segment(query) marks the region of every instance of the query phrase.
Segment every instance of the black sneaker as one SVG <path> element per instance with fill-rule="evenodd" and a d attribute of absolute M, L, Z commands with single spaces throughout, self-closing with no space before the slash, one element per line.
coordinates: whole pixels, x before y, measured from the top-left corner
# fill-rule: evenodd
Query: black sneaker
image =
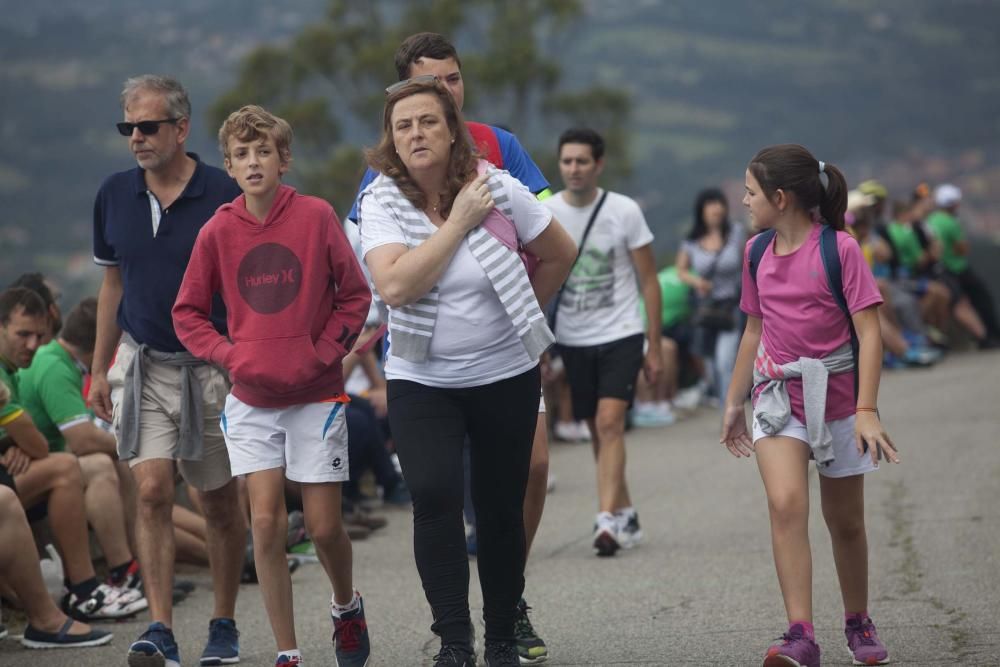
<path fill-rule="evenodd" d="M 484 657 L 486 667 L 518 667 L 521 663 L 515 642 L 487 641 L 485 646 Z"/>
<path fill-rule="evenodd" d="M 438 654 L 434 655 L 434 667 L 476 667 L 476 658 L 475 654 L 470 646 L 465 644 L 444 644 Z"/>
<path fill-rule="evenodd" d="M 514 632 L 516 640 L 516 648 L 521 664 L 529 665 L 542 663 L 547 660 L 548 654 L 546 644 L 536 633 L 528 616 L 528 612 L 531 608 L 527 605 L 525 600 L 521 598 L 518 603 L 515 615 L 515 621 Z"/>
<path fill-rule="evenodd" d="M 21 643 L 24 647 L 34 649 L 71 648 L 77 648 L 101 646 L 110 642 L 113 636 L 110 632 L 92 629 L 87 634 L 69 634 L 74 622 L 72 618 L 67 620 L 58 632 L 52 633 L 42 631 L 29 624 L 24 631 Z"/>

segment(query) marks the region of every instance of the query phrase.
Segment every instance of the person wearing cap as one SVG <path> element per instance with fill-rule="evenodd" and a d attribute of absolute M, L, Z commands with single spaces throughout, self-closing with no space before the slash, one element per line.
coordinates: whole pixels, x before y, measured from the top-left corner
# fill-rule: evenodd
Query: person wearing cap
<path fill-rule="evenodd" d="M 848 205 L 845 217 L 848 232 L 857 240 L 867 263 L 872 270 L 884 302 L 877 310 L 879 317 L 882 341 L 885 352 L 884 362 L 888 367 L 915 366 L 929 366 L 939 360 L 941 353 L 930 344 L 926 336 L 926 326 L 921 318 L 919 305 L 915 296 L 889 279 L 886 262 L 892 257 L 892 250 L 884 239 L 873 231 L 875 196 L 856 189 L 848 192 Z"/>
<path fill-rule="evenodd" d="M 969 243 L 957 215 L 962 198 L 961 189 L 952 184 L 943 184 L 934 189 L 934 199 L 937 209 L 927 219 L 926 223 L 928 230 L 940 244 L 941 250 L 940 260 L 946 273 L 955 279 L 986 327 L 986 338 L 980 342 L 980 347 L 995 347 L 1000 345 L 1000 329 L 994 307 L 994 300 L 986 285 L 973 270 L 968 259 Z"/>

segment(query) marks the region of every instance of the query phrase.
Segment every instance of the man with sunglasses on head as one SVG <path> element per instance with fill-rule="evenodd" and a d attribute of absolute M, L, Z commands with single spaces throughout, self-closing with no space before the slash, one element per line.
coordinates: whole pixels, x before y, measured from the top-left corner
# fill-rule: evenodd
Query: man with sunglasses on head
<path fill-rule="evenodd" d="M 104 180 L 94 204 L 94 259 L 106 269 L 98 300 L 97 333 L 89 401 L 97 416 L 113 424 L 120 459 L 130 464 L 137 490 L 136 543 L 152 624 L 128 649 L 129 667 L 180 667 L 179 651 L 172 632 L 172 586 L 175 550 L 171 513 L 174 502 L 175 468 L 199 494 L 206 513 L 209 558 L 213 576 L 214 612 L 201 662 L 202 666 L 239 663 L 238 635 L 233 618 L 243 559 L 246 531 L 219 419 L 230 384 L 222 371 L 198 360 L 184 349 L 174 331 L 171 312 L 198 233 L 220 205 L 233 201 L 242 191 L 221 169 L 204 165 L 197 155 L 183 150 L 190 131 L 191 106 L 186 90 L 174 78 L 144 75 L 128 79 L 120 96 L 125 119 L 117 125 L 138 165 Z M 211 319 L 219 331 L 225 334 L 225 313 L 217 295 Z"/>
<path fill-rule="evenodd" d="M 464 103 L 464 81 L 461 71 L 461 63 L 456 49 L 443 35 L 423 31 L 406 38 L 397 49 L 394 60 L 399 82 L 387 87 L 387 95 L 411 80 L 436 79 L 444 84 L 461 110 Z M 509 172 L 541 200 L 551 195 L 548 182 L 513 133 L 498 127 L 466 120 L 466 125 L 473 141 L 483 158 L 498 168 Z M 549 460 L 547 427 L 544 415 L 544 404 L 541 400 L 532 452 L 528 484 L 524 505 L 524 519 L 527 549 L 529 553 L 542 516 L 547 489 Z M 535 664 L 548 660 L 548 650 L 544 642 L 536 633 L 528 617 L 529 606 L 522 597 L 516 610 L 515 627 L 518 653 L 522 664 Z M 358 191 L 358 196 L 379 175 L 369 168 L 365 173 Z M 355 222 L 359 221 L 357 197 L 347 218 Z"/>

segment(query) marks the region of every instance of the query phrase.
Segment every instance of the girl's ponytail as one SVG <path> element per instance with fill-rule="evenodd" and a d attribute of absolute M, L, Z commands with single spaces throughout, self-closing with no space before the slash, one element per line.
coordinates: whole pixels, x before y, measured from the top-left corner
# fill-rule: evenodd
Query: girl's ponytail
<path fill-rule="evenodd" d="M 836 166 L 819 161 L 804 147 L 794 144 L 784 144 L 767 147 L 759 151 L 750 162 L 748 168 L 760 185 L 765 195 L 771 200 L 778 189 L 794 194 L 796 205 L 808 213 L 817 210 L 826 223 L 838 230 L 845 229 L 844 215 L 847 205 L 847 186 L 845 177 Z"/>
<path fill-rule="evenodd" d="M 821 215 L 826 223 L 838 230 L 845 230 L 845 225 L 844 215 L 847 207 L 847 186 L 845 177 L 837 167 L 831 164 L 827 164 L 819 161 L 818 175 L 823 193 L 819 206 Z"/>

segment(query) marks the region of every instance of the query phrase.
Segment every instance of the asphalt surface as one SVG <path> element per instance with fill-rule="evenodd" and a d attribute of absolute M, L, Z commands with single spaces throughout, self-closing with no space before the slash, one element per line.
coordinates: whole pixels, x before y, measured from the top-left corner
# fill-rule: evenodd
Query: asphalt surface
<path fill-rule="evenodd" d="M 646 538 L 641 547 L 604 560 L 592 555 L 590 534 L 595 508 L 594 472 L 589 445 L 554 444 L 551 468 L 557 478 L 528 567 L 526 592 L 536 629 L 549 644 L 551 665 L 759 665 L 765 648 L 784 630 L 784 614 L 772 560 L 763 488 L 753 462 L 733 459 L 717 442 L 718 421 L 714 411 L 704 408 L 671 427 L 631 431 L 628 436 L 628 476 Z M 880 403 L 884 423 L 901 450 L 903 465 L 883 468 L 868 477 L 867 498 L 871 572 L 870 609 L 895 665 L 1000 665 L 1000 450 L 996 437 L 1000 391 L 1000 353 L 971 353 L 953 356 L 932 370 L 885 372 Z M 389 526 L 355 545 L 355 581 L 365 597 L 373 651 L 370 665 L 427 665 L 438 647 L 428 628 L 431 620 L 412 559 L 410 515 L 406 510 L 388 510 Z M 842 633 L 842 607 L 813 471 L 812 478 L 815 623 L 825 665 L 851 665 Z M 333 665 L 327 605 L 330 591 L 319 565 L 306 565 L 293 575 L 299 641 L 309 665 Z M 71 652 L 28 652 L 9 639 L 0 643 L 0 665 L 123 665 L 128 644 L 145 626 L 140 620 L 112 625 L 116 637 L 109 647 Z M 205 571 L 185 570 L 182 576 L 198 582 L 198 589 L 176 609 L 175 624 L 184 666 L 197 664 L 211 611 L 210 579 Z M 256 585 L 242 587 L 238 605 L 243 665 L 273 665 L 273 642 Z M 471 600 L 474 619 L 481 619 L 481 597 L 473 568 Z"/>

